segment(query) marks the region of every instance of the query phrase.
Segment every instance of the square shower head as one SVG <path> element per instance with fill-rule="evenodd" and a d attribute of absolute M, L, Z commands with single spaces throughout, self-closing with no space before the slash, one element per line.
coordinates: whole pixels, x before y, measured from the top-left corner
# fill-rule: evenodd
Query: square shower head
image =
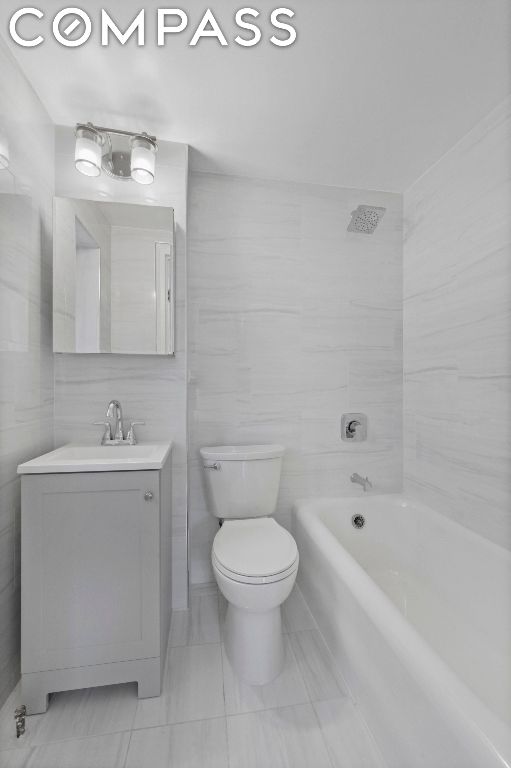
<path fill-rule="evenodd" d="M 350 232 L 356 232 L 368 234 L 373 234 L 378 224 L 382 218 L 386 210 L 384 207 L 378 207 L 366 205 L 359 205 L 351 214 L 351 220 L 347 230 Z"/>

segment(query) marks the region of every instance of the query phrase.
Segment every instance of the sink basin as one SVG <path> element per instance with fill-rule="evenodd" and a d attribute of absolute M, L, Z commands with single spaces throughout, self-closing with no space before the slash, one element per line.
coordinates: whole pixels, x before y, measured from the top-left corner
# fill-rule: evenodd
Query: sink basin
<path fill-rule="evenodd" d="M 142 443 L 132 446 L 127 445 L 117 446 L 101 446 L 68 444 L 18 466 L 18 474 L 68 473 L 75 472 L 90 472 L 140 470 L 158 470 L 163 467 L 172 447 L 172 443 L 157 444 Z"/>

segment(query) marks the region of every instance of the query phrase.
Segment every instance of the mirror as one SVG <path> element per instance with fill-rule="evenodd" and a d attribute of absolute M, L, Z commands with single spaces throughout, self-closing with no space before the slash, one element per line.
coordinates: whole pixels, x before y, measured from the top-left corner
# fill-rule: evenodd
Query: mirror
<path fill-rule="evenodd" d="M 175 279 L 174 211 L 170 208 L 94 201 L 55 197 L 54 203 L 53 314 L 53 352 L 78 353 L 106 353 L 174 355 Z"/>

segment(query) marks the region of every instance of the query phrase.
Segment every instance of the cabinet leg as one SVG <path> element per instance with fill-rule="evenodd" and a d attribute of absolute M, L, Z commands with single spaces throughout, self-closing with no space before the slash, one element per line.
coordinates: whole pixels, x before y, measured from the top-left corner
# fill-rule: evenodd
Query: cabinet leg
<path fill-rule="evenodd" d="M 48 707 L 48 699 L 49 695 L 43 683 L 44 681 L 36 674 L 32 673 L 29 675 L 22 675 L 21 680 L 21 703 L 25 705 L 27 710 L 27 715 L 32 715 L 46 712 Z"/>
<path fill-rule="evenodd" d="M 161 674 L 160 663 L 152 665 L 147 665 L 138 678 L 138 699 L 146 698 L 157 697 L 161 695 Z"/>

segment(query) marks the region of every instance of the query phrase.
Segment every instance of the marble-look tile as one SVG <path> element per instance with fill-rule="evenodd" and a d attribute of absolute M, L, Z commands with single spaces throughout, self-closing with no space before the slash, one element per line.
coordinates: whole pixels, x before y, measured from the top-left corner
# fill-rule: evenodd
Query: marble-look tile
<path fill-rule="evenodd" d="M 58 742 L 41 746 L 31 749 L 26 748 L 18 750 L 0 751 L 0 768 L 124 768 L 131 733 L 125 732 L 82 739 L 78 739 Z"/>
<path fill-rule="evenodd" d="M 404 284 L 404 469 L 406 492 L 498 544 L 511 548 L 511 483 L 510 479 L 511 447 L 509 436 L 511 361 L 511 261 L 509 256 L 511 187 L 508 169 L 511 104 L 510 97 L 486 117 L 405 193 Z"/>
<path fill-rule="evenodd" d="M 229 768 L 228 761 L 226 727 L 225 718 L 199 721 L 160 727 L 137 730 L 132 732 L 127 760 L 125 768 L 175 768 L 223 768 Z"/>
<path fill-rule="evenodd" d="M 224 716 L 225 712 L 223 690 L 221 649 L 219 643 L 203 645 L 169 648 L 162 693 L 158 698 L 139 700 L 135 718 L 134 727 L 141 728 Z"/>
<path fill-rule="evenodd" d="M 36 717 L 38 722 L 32 725 L 33 717 L 27 719 L 28 726 L 33 732 L 31 739 L 32 744 L 36 745 L 68 739 L 78 739 L 98 735 L 130 730 L 133 724 L 138 701 L 136 683 L 107 686 L 57 693 L 51 696 L 48 709 L 45 714 Z"/>
<path fill-rule="evenodd" d="M 386 768 L 372 735 L 352 702 L 346 699 L 339 699 L 314 703 L 314 707 L 332 762 L 333 768 Z"/>
<path fill-rule="evenodd" d="M 0 750 L 0 768 L 25 768 L 31 756 L 33 750 L 27 747 L 20 747 L 17 749 Z"/>
<path fill-rule="evenodd" d="M 303 704 L 290 707 L 228 717 L 229 768 L 260 768 L 264 767 L 279 768 L 331 768 L 331 762 L 311 704 Z"/>
<path fill-rule="evenodd" d="M 211 578 L 210 552 L 215 529 L 208 516 L 202 467 L 197 458 L 198 449 L 205 444 L 256 442 L 278 442 L 286 446 L 277 511 L 280 520 L 289 515 L 293 500 L 305 495 L 344 495 L 352 492 L 348 479 L 353 470 L 351 458 L 339 436 L 340 415 L 356 400 L 357 409 L 368 412 L 374 438 L 357 447 L 357 471 L 371 473 L 381 491 L 401 491 L 402 467 L 400 420 L 386 419 L 387 410 L 401 404 L 402 197 L 386 193 L 233 178 L 193 172 L 190 181 L 190 209 L 188 283 L 189 403 L 189 472 L 191 563 L 192 584 Z M 387 208 L 385 218 L 372 238 L 345 232 L 350 214 L 363 197 Z"/>
<path fill-rule="evenodd" d="M 284 632 L 296 632 L 304 630 L 311 630 L 316 629 L 316 624 L 299 588 L 296 584 L 291 593 L 282 606 L 283 624 Z"/>
<path fill-rule="evenodd" d="M 284 636 L 285 658 L 283 670 L 278 677 L 266 685 L 258 686 L 251 686 L 240 679 L 231 666 L 224 647 L 222 648 L 225 702 L 226 713 L 230 715 L 307 702 L 308 694 L 288 636 Z"/>
<path fill-rule="evenodd" d="M 338 698 L 348 695 L 346 686 L 340 674 L 336 670 L 334 661 L 327 646 L 318 630 L 309 630 L 290 634 L 289 637 L 299 668 L 304 680 L 310 699 L 315 701 Z"/>
<path fill-rule="evenodd" d="M 218 596 L 219 604 L 219 611 L 220 631 L 223 638 L 223 633 L 225 625 L 225 621 L 227 612 L 228 604 L 227 600 L 220 591 Z"/>
<path fill-rule="evenodd" d="M 190 645 L 199 645 L 207 643 L 220 643 L 219 608 L 218 593 L 208 594 L 203 594 L 193 591 L 190 598 L 190 609 L 183 611 L 176 611 L 172 613 L 169 642 L 170 647 Z"/>

